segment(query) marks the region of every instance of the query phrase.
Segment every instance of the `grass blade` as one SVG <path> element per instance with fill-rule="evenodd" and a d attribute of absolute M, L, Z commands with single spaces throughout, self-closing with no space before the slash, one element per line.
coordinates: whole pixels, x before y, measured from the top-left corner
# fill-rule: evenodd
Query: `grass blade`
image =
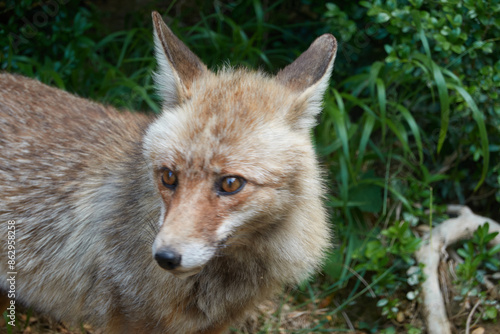
<path fill-rule="evenodd" d="M 418 150 L 420 164 L 424 163 L 423 162 L 423 147 L 421 138 L 420 134 L 420 130 L 415 120 L 411 114 L 408 109 L 406 109 L 403 105 L 399 104 L 392 104 L 391 102 L 391 106 L 397 109 L 405 119 L 415 139 Z"/>
<path fill-rule="evenodd" d="M 376 81 L 377 93 L 377 97 L 381 119 L 382 131 L 382 143 L 384 143 L 387 129 L 386 118 L 386 107 L 387 103 L 386 96 L 386 91 L 384 82 L 379 78 L 377 78 Z"/>
<path fill-rule="evenodd" d="M 332 104 L 328 105 L 329 113 L 333 119 L 337 135 L 340 140 L 342 144 L 343 151 L 346 158 L 349 159 L 350 154 L 349 151 L 349 146 L 347 126 L 345 120 L 345 109 L 343 101 L 341 96 L 337 90 L 332 90 L 336 101 L 336 105 Z"/>
<path fill-rule="evenodd" d="M 365 117 L 364 125 L 362 129 L 362 134 L 359 145 L 358 150 L 358 155 L 356 165 L 356 175 L 361 170 L 362 164 L 364 160 L 364 154 L 366 150 L 366 147 L 370 138 L 375 122 L 375 117 L 372 115 L 366 112 Z"/>
<path fill-rule="evenodd" d="M 438 154 L 441 150 L 445 140 L 447 131 L 448 129 L 450 113 L 450 102 L 447 85 L 443 75 L 440 68 L 434 61 L 430 60 L 431 62 L 432 71 L 436 86 L 437 86 L 439 98 L 441 106 L 441 126 L 439 134 L 439 138 L 438 143 L 437 150 Z"/>
<path fill-rule="evenodd" d="M 475 188 L 475 192 L 484 181 L 487 175 L 488 170 L 489 166 L 490 155 L 489 148 L 489 142 L 483 113 L 479 109 L 473 99 L 467 91 L 462 87 L 458 86 L 454 84 L 448 84 L 448 87 L 454 90 L 461 95 L 472 111 L 472 116 L 478 126 L 481 143 L 481 147 L 483 155 L 483 167 L 482 171 L 481 178 Z"/>

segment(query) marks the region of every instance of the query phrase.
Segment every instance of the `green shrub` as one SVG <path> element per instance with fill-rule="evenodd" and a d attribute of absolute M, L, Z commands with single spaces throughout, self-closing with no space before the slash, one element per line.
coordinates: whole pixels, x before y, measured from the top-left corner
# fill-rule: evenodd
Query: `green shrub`
<path fill-rule="evenodd" d="M 0 60 L 0 69 L 12 72 L 18 72 L 31 77 L 36 77 L 41 81 L 78 94 L 82 96 L 114 104 L 119 107 L 125 107 L 138 110 L 144 109 L 159 110 L 151 80 L 151 73 L 155 65 L 152 53 L 152 41 L 151 30 L 146 28 L 138 28 L 108 34 L 98 23 L 102 17 L 90 3 L 83 5 L 79 2 L 65 0 L 42 2 L 30 0 L 7 1 L 6 6 L 1 9 L 0 22 L 0 45 L 2 45 Z"/>

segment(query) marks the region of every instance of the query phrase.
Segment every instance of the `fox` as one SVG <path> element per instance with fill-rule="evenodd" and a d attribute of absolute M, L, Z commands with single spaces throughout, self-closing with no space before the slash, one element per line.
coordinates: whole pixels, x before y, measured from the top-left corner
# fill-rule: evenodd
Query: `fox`
<path fill-rule="evenodd" d="M 311 137 L 329 83 L 337 48 L 336 39 L 330 34 L 321 35 L 294 61 L 273 75 L 257 70 L 225 66 L 212 71 L 170 30 L 158 12 L 152 12 L 154 47 L 157 68 L 153 75 L 156 88 L 162 100 L 161 113 L 157 115 L 121 110 L 94 102 L 16 74 L 0 73 L 0 217 L 3 240 L 0 244 L 0 299 L 4 308 L 22 305 L 54 319 L 75 323 L 87 323 L 108 333 L 196 333 L 205 334 L 226 333 L 261 303 L 279 294 L 283 287 L 300 283 L 319 270 L 331 243 L 332 233 L 324 202 L 325 180 Z"/>

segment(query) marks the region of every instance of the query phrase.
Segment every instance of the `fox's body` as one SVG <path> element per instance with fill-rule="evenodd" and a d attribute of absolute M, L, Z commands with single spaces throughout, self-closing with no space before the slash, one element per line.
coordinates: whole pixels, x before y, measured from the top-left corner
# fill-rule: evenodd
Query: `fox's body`
<path fill-rule="evenodd" d="M 308 59 L 299 59 L 274 78 L 259 73 L 227 69 L 213 74 L 174 36 L 155 13 L 156 48 L 160 69 L 156 79 L 165 100 L 164 113 L 158 118 L 115 110 L 19 76 L 0 74 L 0 210 L 1 234 L 7 236 L 7 221 L 14 220 L 16 229 L 16 304 L 24 304 L 58 319 L 89 322 L 112 333 L 220 333 L 257 303 L 273 295 L 285 284 L 292 284 L 308 277 L 318 266 L 329 241 L 329 234 L 321 198 L 323 194 L 318 167 L 309 135 L 332 65 L 336 46 L 333 37 L 325 36 Z M 1 242 L 0 292 L 8 292 L 7 242 Z M 306 61 L 314 64 L 308 73 L 295 74 Z"/>

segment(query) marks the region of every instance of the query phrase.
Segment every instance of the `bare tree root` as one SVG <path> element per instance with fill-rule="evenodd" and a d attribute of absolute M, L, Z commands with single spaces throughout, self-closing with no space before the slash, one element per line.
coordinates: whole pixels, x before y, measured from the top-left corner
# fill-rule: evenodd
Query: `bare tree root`
<path fill-rule="evenodd" d="M 449 219 L 432 229 L 431 233 L 425 236 L 425 240 L 422 246 L 416 253 L 417 262 L 424 264 L 423 273 L 427 279 L 422 283 L 423 303 L 423 311 L 426 321 L 429 334 L 451 334 L 451 326 L 447 316 L 444 300 L 439 284 L 438 271 L 438 266 L 442 256 L 446 259 L 446 247 L 464 239 L 470 239 L 477 228 L 485 223 L 489 223 L 489 232 L 500 232 L 500 224 L 491 219 L 474 214 L 467 206 L 449 205 L 447 211 L 451 214 L 458 214 L 458 217 Z M 500 234 L 490 242 L 492 244 L 500 244 Z"/>

